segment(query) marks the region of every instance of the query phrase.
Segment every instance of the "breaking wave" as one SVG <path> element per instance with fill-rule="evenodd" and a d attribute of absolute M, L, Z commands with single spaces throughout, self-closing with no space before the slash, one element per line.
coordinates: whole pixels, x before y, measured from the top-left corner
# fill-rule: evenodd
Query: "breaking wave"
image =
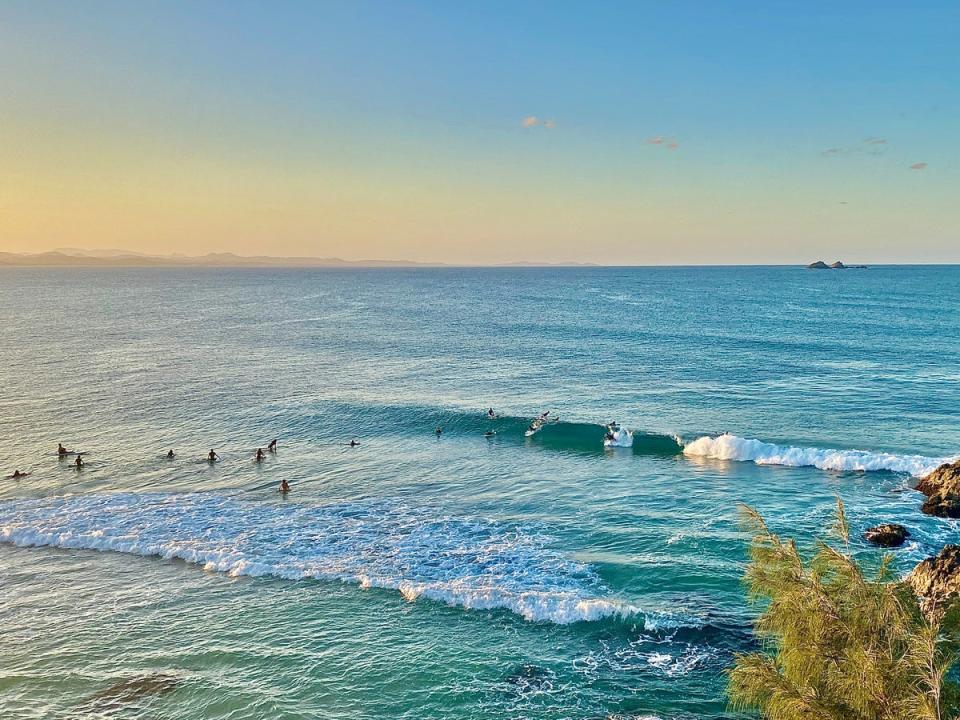
<path fill-rule="evenodd" d="M 473 610 L 507 609 L 529 620 L 564 624 L 616 616 L 633 618 L 651 629 L 681 622 L 666 614 L 643 613 L 636 607 L 611 597 L 592 569 L 547 546 L 549 539 L 529 528 L 478 519 L 438 517 L 425 510 L 388 502 L 346 503 L 326 506 L 254 502 L 213 494 L 124 493 L 80 495 L 13 501 L 0 504 L 0 541 L 21 546 L 46 546 L 109 551 L 182 560 L 209 570 L 237 576 L 270 576 L 292 580 L 313 579 L 397 590 L 410 601 L 421 597 Z"/>
<path fill-rule="evenodd" d="M 703 436 L 686 444 L 683 448 L 684 455 L 724 460 L 749 461 L 759 464 L 798 467 L 810 466 L 825 470 L 842 471 L 885 471 L 908 474 L 919 477 L 927 474 L 944 462 L 949 462 L 953 458 L 934 458 L 917 455 L 902 455 L 872 451 L 810 448 L 782 446 L 753 439 L 746 439 L 734 435 L 727 434 L 718 436 Z"/>

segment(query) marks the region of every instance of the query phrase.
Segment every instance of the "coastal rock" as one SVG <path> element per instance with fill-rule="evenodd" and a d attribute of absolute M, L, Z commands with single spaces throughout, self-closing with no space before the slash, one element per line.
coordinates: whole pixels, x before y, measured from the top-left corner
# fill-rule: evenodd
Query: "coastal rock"
<path fill-rule="evenodd" d="M 921 610 L 932 620 L 941 616 L 947 605 L 948 600 L 960 593 L 960 545 L 946 545 L 937 556 L 929 558 L 919 563 L 907 577 L 906 582 L 920 601 Z"/>
<path fill-rule="evenodd" d="M 823 261 L 819 260 L 815 262 L 808 265 L 806 269 L 830 269 L 830 266 Z"/>
<path fill-rule="evenodd" d="M 926 495 L 927 499 L 923 504 L 921 509 L 925 514 L 948 518 L 960 518 L 960 461 L 952 463 L 947 463 L 940 466 L 928 475 L 921 479 L 916 489 Z"/>
<path fill-rule="evenodd" d="M 842 262 L 838 260 L 833 263 L 829 266 L 832 269 L 846 269 L 846 267 Z"/>
<path fill-rule="evenodd" d="M 864 534 L 865 539 L 872 543 L 882 547 L 897 547 L 903 544 L 906 538 L 910 536 L 909 532 L 904 526 L 893 523 L 886 523 L 867 529 Z"/>

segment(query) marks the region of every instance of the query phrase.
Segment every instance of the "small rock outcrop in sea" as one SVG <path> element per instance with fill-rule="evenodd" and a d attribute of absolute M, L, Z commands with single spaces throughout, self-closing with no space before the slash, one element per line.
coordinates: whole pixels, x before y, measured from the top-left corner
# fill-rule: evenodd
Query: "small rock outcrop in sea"
<path fill-rule="evenodd" d="M 838 260 L 833 263 L 829 266 L 832 269 L 846 269 L 846 267 L 842 262 Z"/>
<path fill-rule="evenodd" d="M 926 495 L 927 499 L 923 504 L 921 509 L 924 513 L 938 517 L 953 518 L 960 518 L 960 461 L 952 463 L 947 463 L 940 466 L 928 475 L 921 479 L 916 489 Z"/>
<path fill-rule="evenodd" d="M 937 556 L 921 561 L 906 578 L 906 582 L 920 601 L 921 609 L 928 618 L 935 619 L 941 617 L 950 599 L 960 594 L 960 545 L 946 545 Z"/>
<path fill-rule="evenodd" d="M 897 547 L 903 544 L 906 538 L 910 536 L 909 532 L 904 526 L 893 523 L 884 523 L 867 529 L 864 534 L 865 539 L 872 543 L 882 547 Z"/>
<path fill-rule="evenodd" d="M 807 269 L 830 269 L 830 266 L 823 261 L 819 260 L 812 263 L 807 266 Z"/>

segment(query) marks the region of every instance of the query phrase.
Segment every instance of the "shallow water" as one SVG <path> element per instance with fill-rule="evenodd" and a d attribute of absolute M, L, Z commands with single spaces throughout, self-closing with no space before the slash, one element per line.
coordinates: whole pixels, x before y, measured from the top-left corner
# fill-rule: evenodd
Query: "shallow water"
<path fill-rule="evenodd" d="M 746 547 L 735 520 L 738 501 L 758 506 L 776 530 L 809 539 L 827 524 L 837 494 L 846 501 L 856 531 L 882 520 L 902 521 L 914 535 L 896 555 L 901 570 L 958 536 L 956 523 L 920 515 L 911 477 L 960 452 L 960 267 L 906 267 L 830 272 L 759 268 L 340 270 L 0 270 L 0 302 L 6 322 L 1 348 L 0 467 L 31 471 L 29 478 L 0 482 L 0 714 L 14 718 L 486 718 L 726 718 L 722 673 L 735 651 L 752 648 L 749 608 L 739 584 Z M 634 432 L 634 447 L 603 450 L 603 423 L 616 419 Z M 546 409 L 561 417 L 529 439 L 522 435 L 530 419 Z M 82 470 L 55 456 L 57 442 L 88 453 Z M 280 449 L 258 465 L 251 456 L 276 436 Z M 878 553 L 859 542 L 854 549 L 869 563 Z M 212 446 L 223 459 L 213 466 L 202 459 Z M 275 492 L 281 477 L 293 486 L 287 497 Z"/>

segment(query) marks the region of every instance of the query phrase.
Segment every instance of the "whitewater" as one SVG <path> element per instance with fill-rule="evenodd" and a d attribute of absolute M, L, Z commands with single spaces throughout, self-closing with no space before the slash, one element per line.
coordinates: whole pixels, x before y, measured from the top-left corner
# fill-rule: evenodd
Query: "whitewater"
<path fill-rule="evenodd" d="M 422 597 L 471 610 L 507 609 L 531 621 L 565 623 L 639 614 L 639 608 L 602 596 L 608 593 L 591 569 L 546 546 L 549 539 L 530 528 L 505 526 L 480 519 L 455 519 L 389 502 L 302 506 L 292 503 L 256 503 L 210 494 L 118 494 L 78 495 L 0 504 L 0 541 L 20 546 L 110 551 L 179 560 L 233 576 L 270 576 L 291 580 L 309 579 L 352 583 L 362 587 L 396 589 L 409 601 Z M 664 616 L 651 618 L 651 626 L 662 627 L 670 621 Z"/>

